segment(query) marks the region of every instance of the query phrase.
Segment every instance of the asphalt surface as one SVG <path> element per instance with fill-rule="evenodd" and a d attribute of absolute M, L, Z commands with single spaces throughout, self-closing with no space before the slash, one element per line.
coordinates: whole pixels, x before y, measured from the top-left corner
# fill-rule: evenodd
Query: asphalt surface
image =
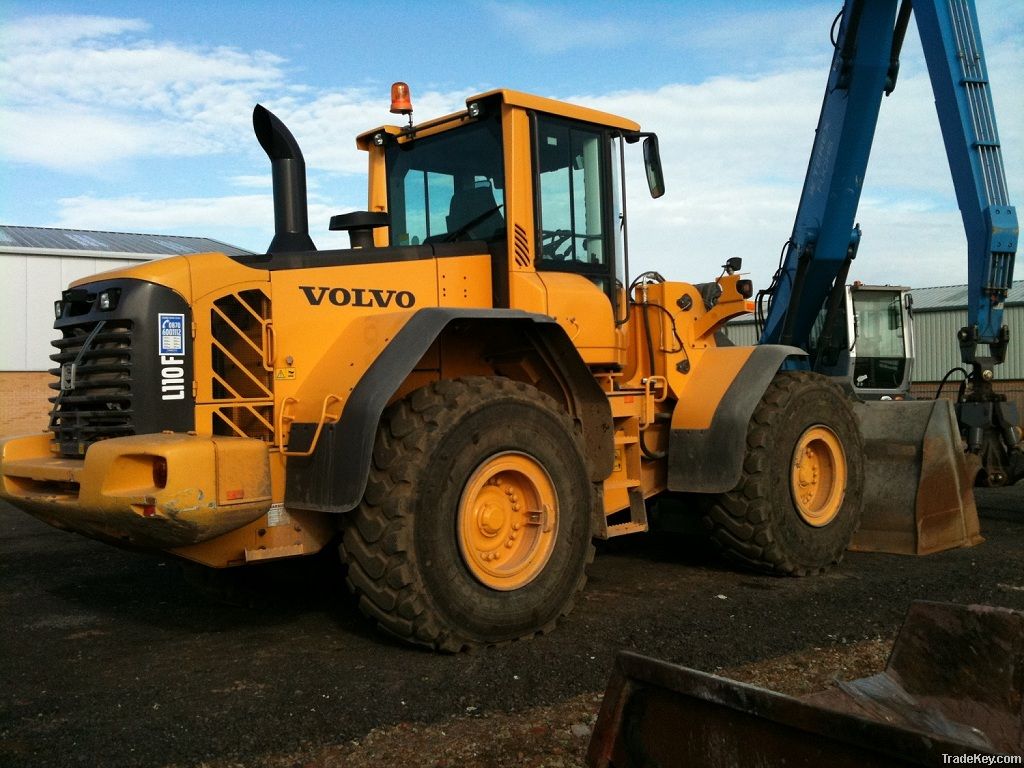
<path fill-rule="evenodd" d="M 457 657 L 411 649 L 379 633 L 361 616 L 343 586 L 339 565 L 326 559 L 260 573 L 271 605 L 259 609 L 225 606 L 193 592 L 173 560 L 118 550 L 47 526 L 0 502 L 0 766 L 190 766 L 214 759 L 258 765 L 261 755 L 290 753 L 360 737 L 374 727 L 409 720 L 432 721 L 467 712 L 512 711 L 558 702 L 580 692 L 603 690 L 616 651 L 626 648 L 708 671 L 812 648 L 893 635 L 912 599 L 1000 605 L 1024 610 L 1024 486 L 978 492 L 985 544 L 920 558 L 850 553 L 839 569 L 822 577 L 795 580 L 756 576 L 732 570 L 686 538 L 648 535 L 617 540 L 599 551 L 588 585 L 573 614 L 550 636 Z"/>

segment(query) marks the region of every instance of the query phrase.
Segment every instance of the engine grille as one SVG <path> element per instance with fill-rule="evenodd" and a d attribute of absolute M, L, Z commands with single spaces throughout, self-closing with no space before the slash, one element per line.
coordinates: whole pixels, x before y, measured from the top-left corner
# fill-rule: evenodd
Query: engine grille
<path fill-rule="evenodd" d="M 211 391 L 216 408 L 212 413 L 212 430 L 214 434 L 254 438 L 270 442 L 274 440 L 273 411 L 273 372 L 268 363 L 268 326 L 270 322 L 270 297 L 260 289 L 249 289 L 223 296 L 214 302 L 210 316 L 212 340 L 211 356 L 212 364 Z"/>
<path fill-rule="evenodd" d="M 77 456 L 84 454 L 87 447 L 98 440 L 134 434 L 132 383 L 132 322 L 128 320 L 105 320 L 62 327 L 63 337 L 52 342 L 57 351 L 49 357 L 59 366 L 49 371 L 58 379 L 48 385 L 58 393 L 49 399 L 53 406 L 50 412 L 50 426 L 62 455 Z"/>

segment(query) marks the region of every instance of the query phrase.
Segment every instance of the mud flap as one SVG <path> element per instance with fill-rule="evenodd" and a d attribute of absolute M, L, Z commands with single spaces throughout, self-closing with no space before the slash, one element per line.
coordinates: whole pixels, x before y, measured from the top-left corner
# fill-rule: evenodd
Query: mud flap
<path fill-rule="evenodd" d="M 881 401 L 856 404 L 855 410 L 864 442 L 865 460 L 864 505 L 860 530 L 853 536 L 850 550 L 920 555 L 979 544 L 982 540 L 973 491 L 974 479 L 981 467 L 977 457 L 964 453 L 952 403 L 944 400 L 927 401 Z"/>
<path fill-rule="evenodd" d="M 622 652 L 617 659 L 586 756 L 590 768 L 706 765 L 713 768 L 744 766 L 874 766 L 943 765 L 949 755 L 1019 754 L 1024 745 L 1020 704 L 1024 686 L 1018 672 L 1024 665 L 1024 613 L 1000 608 L 916 602 L 911 606 L 884 673 L 842 685 L 841 690 L 799 699 L 635 654 Z"/>

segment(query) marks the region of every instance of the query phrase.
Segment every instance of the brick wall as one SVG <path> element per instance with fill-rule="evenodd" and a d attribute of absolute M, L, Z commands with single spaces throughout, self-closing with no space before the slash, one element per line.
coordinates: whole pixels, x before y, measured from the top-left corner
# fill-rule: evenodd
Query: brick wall
<path fill-rule="evenodd" d="M 52 393 L 48 386 L 53 376 L 45 372 L 0 372 L 0 436 L 19 434 L 27 434 L 46 430 L 50 405 L 48 398 Z"/>

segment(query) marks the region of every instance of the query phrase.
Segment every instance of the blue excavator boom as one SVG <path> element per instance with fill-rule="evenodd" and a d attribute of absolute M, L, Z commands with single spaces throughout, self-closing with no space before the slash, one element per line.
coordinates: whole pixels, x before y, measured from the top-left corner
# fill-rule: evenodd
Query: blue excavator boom
<path fill-rule="evenodd" d="M 936 108 L 967 241 L 968 318 L 957 338 L 970 383 L 957 409 L 960 428 L 971 452 L 980 456 L 986 470 L 983 481 L 1002 485 L 1024 475 L 1019 419 L 1014 406 L 993 390 L 994 368 L 1005 359 L 1010 334 L 1003 322 L 1003 305 L 1011 285 L 1019 230 L 1016 212 L 1010 200 L 974 0 L 848 0 L 833 26 L 835 50 L 794 228 L 773 281 L 757 303 L 761 328 L 760 343 L 795 345 L 809 351 L 809 365 L 822 369 L 826 365 L 816 358 L 817 334 L 827 339 L 862 235 L 856 217 L 883 95 L 892 94 L 898 78 L 900 49 L 912 15 L 916 20 L 935 99 Z M 824 308 L 824 322 L 815 325 Z"/>

